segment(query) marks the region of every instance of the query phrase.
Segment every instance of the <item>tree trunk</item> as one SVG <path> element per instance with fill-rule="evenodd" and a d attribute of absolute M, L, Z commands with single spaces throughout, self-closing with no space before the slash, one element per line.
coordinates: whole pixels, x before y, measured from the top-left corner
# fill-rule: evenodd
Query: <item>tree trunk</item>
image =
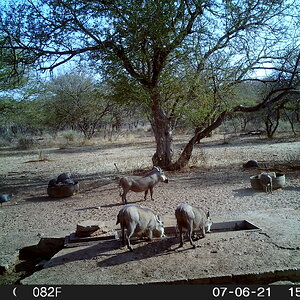
<path fill-rule="evenodd" d="M 194 135 L 187 144 L 181 154 L 177 161 L 172 165 L 170 169 L 173 170 L 179 170 L 186 166 L 188 163 L 191 157 L 194 146 L 197 141 L 197 135 Z"/>
<path fill-rule="evenodd" d="M 287 119 L 290 124 L 293 134 L 296 136 L 297 134 L 294 127 L 294 120 L 292 115 L 290 118 L 288 111 L 284 110 L 284 113 Z"/>
<path fill-rule="evenodd" d="M 178 170 L 186 166 L 188 163 L 191 157 L 194 146 L 197 143 L 202 139 L 207 136 L 215 129 L 221 125 L 225 118 L 227 114 L 226 110 L 222 112 L 218 118 L 203 130 L 201 131 L 196 131 L 194 135 L 187 144 L 181 154 L 177 161 L 168 169 L 173 170 Z"/>
<path fill-rule="evenodd" d="M 173 145 L 172 132 L 170 126 L 169 121 L 162 108 L 161 103 L 160 94 L 157 88 L 154 88 L 150 91 L 151 95 L 152 104 L 151 108 L 152 118 L 151 123 L 155 138 L 156 144 L 156 151 L 152 158 L 153 165 L 158 166 L 164 169 L 168 170 L 172 163 L 173 149 Z"/>
<path fill-rule="evenodd" d="M 278 107 L 276 110 L 276 115 L 274 116 L 272 116 L 272 113 L 268 114 L 265 121 L 267 136 L 270 139 L 272 139 L 278 127 L 280 118 L 280 110 Z M 272 119 L 275 118 L 275 125 Z"/>

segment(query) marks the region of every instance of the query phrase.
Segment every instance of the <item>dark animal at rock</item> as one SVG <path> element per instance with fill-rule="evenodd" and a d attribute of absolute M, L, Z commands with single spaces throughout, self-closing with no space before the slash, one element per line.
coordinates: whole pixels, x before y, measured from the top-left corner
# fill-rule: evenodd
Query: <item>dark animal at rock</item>
<path fill-rule="evenodd" d="M 71 178 L 71 175 L 68 173 L 64 173 L 60 174 L 57 178 L 56 183 L 64 183 L 64 181 Z"/>

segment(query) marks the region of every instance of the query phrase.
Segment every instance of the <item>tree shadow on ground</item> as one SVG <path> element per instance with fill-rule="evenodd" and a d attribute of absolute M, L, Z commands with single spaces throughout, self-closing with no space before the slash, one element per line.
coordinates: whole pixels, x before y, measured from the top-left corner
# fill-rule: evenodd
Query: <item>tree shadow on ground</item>
<path fill-rule="evenodd" d="M 107 180 L 105 181 L 104 181 L 100 179 L 99 180 L 95 180 L 87 182 L 82 181 L 79 181 L 80 191 L 81 192 L 87 192 L 92 191 L 96 189 L 101 188 L 103 187 L 115 183 L 112 181 Z M 110 187 L 102 189 L 101 192 L 108 191 L 117 190 L 117 186 L 113 187 Z"/>
<path fill-rule="evenodd" d="M 101 207 L 106 208 L 114 207 L 115 206 L 123 206 L 122 200 L 119 201 L 121 202 L 108 204 L 104 205 L 101 205 Z M 127 204 L 132 204 L 136 203 L 145 202 L 145 200 L 143 199 L 139 199 L 141 200 L 131 201 L 127 201 L 126 205 Z"/>
<path fill-rule="evenodd" d="M 87 207 L 74 209 L 76 211 L 82 211 L 89 210 L 100 209 L 96 206 L 89 206 L 91 207 Z"/>
<path fill-rule="evenodd" d="M 121 206 L 120 207 L 124 205 L 120 202 L 118 203 L 114 203 L 102 205 L 99 206 L 102 208 L 109 208 L 117 206 Z"/>
<path fill-rule="evenodd" d="M 255 196 L 253 195 L 259 193 L 259 191 L 257 191 L 252 188 L 248 187 L 249 188 L 243 188 L 232 190 L 233 194 L 234 192 L 234 197 L 250 197 Z"/>
<path fill-rule="evenodd" d="M 67 197 L 57 198 L 52 198 L 48 196 L 36 196 L 32 197 L 29 197 L 24 199 L 25 201 L 30 202 L 45 202 L 58 201 L 66 198 Z"/>
<path fill-rule="evenodd" d="M 282 190 L 296 191 L 300 191 L 300 185 L 299 187 L 293 186 L 287 186 L 282 188 L 284 189 Z"/>

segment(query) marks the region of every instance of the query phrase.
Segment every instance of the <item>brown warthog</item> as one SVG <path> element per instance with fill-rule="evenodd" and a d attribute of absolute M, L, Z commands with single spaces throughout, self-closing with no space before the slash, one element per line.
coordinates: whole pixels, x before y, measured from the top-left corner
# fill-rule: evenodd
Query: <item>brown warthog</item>
<path fill-rule="evenodd" d="M 142 176 L 128 176 L 120 178 L 119 187 L 123 189 L 123 194 L 119 193 L 122 198 L 123 205 L 124 204 L 128 203 L 127 202 L 126 196 L 130 189 L 131 190 L 135 192 L 145 192 L 144 199 L 145 201 L 149 190 L 150 190 L 151 200 L 153 200 L 153 187 L 160 182 L 163 182 L 168 183 L 168 179 L 161 168 L 154 166 L 152 170 L 148 173 Z"/>
<path fill-rule="evenodd" d="M 120 223 L 122 231 L 122 242 L 125 247 L 125 228 L 126 230 L 126 240 L 127 246 L 130 251 L 134 251 L 130 243 L 130 239 L 134 233 L 146 233 L 150 241 L 153 235 L 157 237 L 164 237 L 164 230 L 163 223 L 158 215 L 155 214 L 151 209 L 137 205 L 132 204 L 128 204 L 123 206 L 123 208 L 119 211 L 116 224 Z"/>
<path fill-rule="evenodd" d="M 182 230 L 184 228 L 188 230 L 188 234 L 189 240 L 194 249 L 196 246 L 192 239 L 193 230 L 200 230 L 203 237 L 205 237 L 205 233 L 210 231 L 210 228 L 212 224 L 209 214 L 209 212 L 205 213 L 201 208 L 194 206 L 190 205 L 187 203 L 182 203 L 175 209 L 175 214 L 180 235 L 180 243 L 179 247 L 183 247 L 183 234 Z"/>

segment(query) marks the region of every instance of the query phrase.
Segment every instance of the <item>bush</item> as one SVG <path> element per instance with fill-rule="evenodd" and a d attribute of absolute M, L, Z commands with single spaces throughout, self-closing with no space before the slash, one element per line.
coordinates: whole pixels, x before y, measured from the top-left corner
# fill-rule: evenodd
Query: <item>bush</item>
<path fill-rule="evenodd" d="M 3 146 L 11 146 L 13 141 L 12 137 L 9 135 L 5 134 L 1 134 L 0 137 L 0 145 Z"/>
<path fill-rule="evenodd" d="M 73 142 L 78 134 L 76 132 L 72 130 L 67 130 L 69 131 L 64 131 L 62 134 L 63 138 L 68 142 Z"/>
<path fill-rule="evenodd" d="M 32 149 L 35 145 L 34 139 L 31 137 L 22 137 L 18 139 L 17 144 L 17 148 L 21 150 L 25 150 Z"/>
<path fill-rule="evenodd" d="M 59 133 L 58 136 L 60 136 L 60 139 L 59 144 L 61 148 L 65 148 L 69 146 L 74 146 L 83 144 L 82 143 L 82 137 L 77 131 L 71 130 L 67 130 Z"/>

